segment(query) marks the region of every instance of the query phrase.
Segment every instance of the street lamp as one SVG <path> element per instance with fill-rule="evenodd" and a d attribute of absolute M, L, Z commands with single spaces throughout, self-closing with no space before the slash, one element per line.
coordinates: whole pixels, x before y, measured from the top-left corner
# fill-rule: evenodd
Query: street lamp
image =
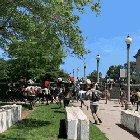
<path fill-rule="evenodd" d="M 75 75 L 75 70 L 73 68 L 73 78 Z"/>
<path fill-rule="evenodd" d="M 77 81 L 79 78 L 79 68 L 77 68 Z"/>
<path fill-rule="evenodd" d="M 127 47 L 127 102 L 125 108 L 126 109 L 132 109 L 130 99 L 130 67 L 129 56 L 130 50 L 130 46 L 132 42 L 132 38 L 128 35 L 126 39 L 125 40 Z"/>
<path fill-rule="evenodd" d="M 86 64 L 84 62 L 84 79 L 86 76 Z"/>
<path fill-rule="evenodd" d="M 96 56 L 97 64 L 97 83 L 99 83 L 99 67 L 100 55 L 98 55 Z"/>

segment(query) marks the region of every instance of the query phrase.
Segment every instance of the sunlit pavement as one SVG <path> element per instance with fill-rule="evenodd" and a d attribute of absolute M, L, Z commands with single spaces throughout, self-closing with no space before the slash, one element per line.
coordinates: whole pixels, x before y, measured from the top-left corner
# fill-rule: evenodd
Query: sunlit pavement
<path fill-rule="evenodd" d="M 140 139 L 139 135 L 136 134 L 129 131 L 128 131 L 120 126 L 120 119 L 121 109 L 123 109 L 120 104 L 119 104 L 117 100 L 112 101 L 108 101 L 108 102 L 106 105 L 104 100 L 101 100 L 100 102 L 99 113 L 98 113 L 103 122 L 102 124 L 96 126 L 104 133 L 106 133 L 105 134 L 109 140 L 136 140 Z M 82 109 L 83 111 L 88 117 L 91 122 L 94 123 L 94 121 L 90 111 L 90 107 L 87 111 L 87 105 L 89 108 L 89 101 L 85 101 L 86 106 L 83 106 Z M 80 106 L 80 102 L 76 102 L 76 101 L 72 103 L 74 106 Z"/>

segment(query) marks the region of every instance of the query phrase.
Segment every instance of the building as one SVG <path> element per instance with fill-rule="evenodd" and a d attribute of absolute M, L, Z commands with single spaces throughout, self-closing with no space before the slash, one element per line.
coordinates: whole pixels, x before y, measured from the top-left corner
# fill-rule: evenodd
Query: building
<path fill-rule="evenodd" d="M 136 71 L 134 72 L 135 74 L 136 82 L 139 83 L 140 83 L 140 48 L 137 53 L 134 57 L 136 60 Z"/>

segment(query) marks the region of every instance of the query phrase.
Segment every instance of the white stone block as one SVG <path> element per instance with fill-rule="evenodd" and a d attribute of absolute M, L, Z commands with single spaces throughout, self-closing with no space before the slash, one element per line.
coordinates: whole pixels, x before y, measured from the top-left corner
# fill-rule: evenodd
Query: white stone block
<path fill-rule="evenodd" d="M 66 138 L 76 140 L 78 139 L 83 140 L 89 140 L 89 121 L 87 117 L 79 107 L 68 107 L 66 108 L 67 116 L 67 135 L 68 137 Z"/>
<path fill-rule="evenodd" d="M 22 107 L 21 105 L 15 105 L 17 104 L 13 105 L 9 105 L 9 108 L 11 108 L 11 118 L 12 124 L 13 124 L 19 121 L 20 119 L 21 121 L 21 117 Z"/>
<path fill-rule="evenodd" d="M 22 105 L 18 105 L 17 108 L 18 106 L 18 120 L 19 122 L 22 118 L 21 119 L 22 109 Z"/>
<path fill-rule="evenodd" d="M 11 111 L 13 110 L 9 109 L 7 110 L 6 111 L 6 122 L 7 128 L 11 127 L 12 125 L 12 120 L 11 115 L 12 115 Z"/>
<path fill-rule="evenodd" d="M 67 139 L 73 140 L 77 140 L 77 128 L 78 120 L 75 115 L 74 113 L 73 115 L 73 109 L 70 107 L 66 107 L 67 117 Z"/>
<path fill-rule="evenodd" d="M 7 130 L 6 119 L 6 111 L 1 111 L 0 114 L 0 133 L 5 132 L 3 131 Z"/>
<path fill-rule="evenodd" d="M 17 108 L 13 107 L 11 109 L 11 116 L 12 124 L 15 124 L 17 121 L 16 113 L 17 113 L 16 109 Z"/>
<path fill-rule="evenodd" d="M 121 112 L 121 124 L 128 128 L 129 129 L 135 132 L 137 130 L 135 130 L 136 116 L 133 111 L 129 110 L 124 110 L 122 111 Z"/>
<path fill-rule="evenodd" d="M 132 114 L 128 114 L 128 121 L 127 126 L 130 130 L 135 131 L 135 121 L 136 117 Z"/>
<path fill-rule="evenodd" d="M 79 134 L 80 134 L 79 139 L 82 140 L 89 140 L 89 121 L 85 120 L 79 120 L 80 127 Z"/>
<path fill-rule="evenodd" d="M 140 115 L 137 115 L 136 118 L 135 128 L 137 133 L 140 135 Z"/>
<path fill-rule="evenodd" d="M 89 140 L 89 119 L 87 117 L 79 107 L 74 107 L 73 109 L 74 111 L 77 115 L 78 121 L 78 125 L 77 130 L 78 128 L 77 132 L 78 130 L 78 135 L 77 139 L 84 140 Z"/>
<path fill-rule="evenodd" d="M 8 128 L 13 124 L 19 121 L 20 119 L 21 121 L 21 116 L 22 106 L 20 105 L 4 105 L 6 106 L 2 106 L 0 110 L 0 133 L 4 132 Z"/>

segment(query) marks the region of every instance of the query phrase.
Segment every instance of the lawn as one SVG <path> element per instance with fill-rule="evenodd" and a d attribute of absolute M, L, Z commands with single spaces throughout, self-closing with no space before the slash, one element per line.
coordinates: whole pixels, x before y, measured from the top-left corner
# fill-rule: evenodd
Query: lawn
<path fill-rule="evenodd" d="M 60 123 L 60 120 L 63 120 L 65 117 L 65 112 L 63 108 L 59 109 L 57 105 L 53 104 L 48 106 L 45 105 L 37 107 L 36 107 L 35 111 L 32 112 L 32 114 L 30 114 L 28 118 L 24 119 L 23 121 L 12 127 L 5 132 L 1 134 L 0 135 L 0 140 L 53 140 L 58 139 Z"/>
<path fill-rule="evenodd" d="M 99 128 L 95 127 L 97 126 L 95 125 L 90 124 L 90 140 L 108 140 L 105 136 L 105 134 L 101 132 Z"/>
<path fill-rule="evenodd" d="M 65 126 L 64 124 L 65 120 L 65 112 L 64 108 L 59 108 L 56 104 L 52 104 L 47 106 L 46 105 L 42 105 L 35 108 L 35 109 L 27 118 L 23 120 L 19 123 L 13 126 L 6 131 L 4 133 L 0 134 L 0 140 L 58 140 L 58 138 L 62 139 L 66 138 L 66 134 L 64 130 Z M 90 125 L 90 140 L 107 140 L 107 139 L 103 133 L 94 125 Z"/>

